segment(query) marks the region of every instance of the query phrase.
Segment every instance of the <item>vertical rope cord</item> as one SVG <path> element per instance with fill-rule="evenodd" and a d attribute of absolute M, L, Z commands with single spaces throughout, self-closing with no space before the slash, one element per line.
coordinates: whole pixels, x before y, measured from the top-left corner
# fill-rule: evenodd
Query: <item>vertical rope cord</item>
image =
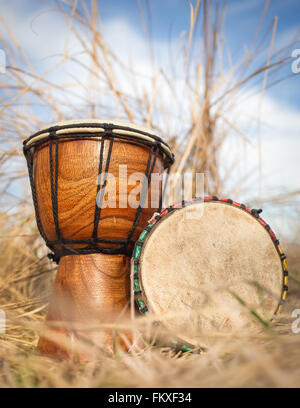
<path fill-rule="evenodd" d="M 100 181 L 97 186 L 96 203 L 94 219 L 94 228 L 92 236 L 92 239 L 98 239 L 98 229 L 101 213 L 104 196 L 105 189 L 107 180 L 107 175 L 109 168 L 114 139 L 111 131 L 108 131 L 108 135 L 111 137 L 109 147 L 108 153 L 106 159 L 106 163 L 104 176 L 102 185 L 102 187 Z M 104 147 L 105 139 L 103 136 L 101 140 L 101 145 L 100 152 L 98 177 L 102 175 L 103 159 Z M 98 204 L 97 199 L 100 189 L 101 186 L 100 199 Z M 98 245 L 94 240 L 94 245 L 95 243 L 98 247 Z M 104 135 L 107 136 L 107 133 Z"/>
<path fill-rule="evenodd" d="M 50 174 L 51 196 L 53 216 L 55 227 L 57 238 L 60 243 L 62 243 L 62 236 L 59 228 L 58 213 L 58 199 L 57 195 L 58 173 L 58 141 L 56 138 L 55 143 L 55 149 L 56 147 L 55 156 L 55 168 L 53 169 L 53 133 L 50 135 L 49 148 L 49 152 Z M 53 172 L 54 170 L 54 174 L 53 176 Z"/>
<path fill-rule="evenodd" d="M 159 206 L 158 212 L 160 212 L 162 208 L 163 198 L 164 198 L 167 185 L 169 176 L 169 174 L 171 166 L 172 163 L 171 162 L 168 166 L 166 173 L 166 178 L 163 186 L 162 187 L 162 193 L 160 197 Z"/>
<path fill-rule="evenodd" d="M 104 134 L 101 138 L 100 147 L 99 160 L 98 173 L 98 177 L 102 174 L 103 160 L 104 146 L 105 140 L 105 136 Z M 96 204 L 94 216 L 94 225 L 92 237 L 95 238 L 97 237 L 98 221 L 99 217 L 100 219 L 100 213 L 98 216 L 99 209 L 96 202 Z M 100 190 L 100 181 L 99 183 L 97 182 L 96 196 L 96 200 Z"/>
<path fill-rule="evenodd" d="M 33 153 L 32 155 L 30 150 L 25 155 L 27 163 L 29 175 L 30 184 L 31 188 L 34 206 L 37 225 L 39 231 L 43 239 L 44 239 L 46 243 L 46 245 L 48 241 L 41 224 L 38 208 L 38 201 L 37 199 L 35 186 L 33 172 Z M 53 250 L 52 246 L 48 245 L 51 250 Z"/>
<path fill-rule="evenodd" d="M 135 219 L 131 230 L 128 235 L 126 242 L 126 251 L 128 254 L 128 245 L 136 229 L 140 219 L 142 212 L 142 208 L 144 204 L 147 195 L 149 191 L 149 184 L 151 181 L 151 176 L 156 163 L 156 158 L 157 160 L 159 150 L 158 146 L 156 146 L 154 159 L 153 160 L 151 168 L 150 167 L 151 161 L 153 154 L 154 146 L 152 146 L 149 155 L 146 169 L 144 183 L 143 182 L 142 192 L 141 196 L 140 203 L 137 210 Z M 146 183 L 146 179 L 147 181 L 148 188 L 146 192 L 145 191 Z"/>

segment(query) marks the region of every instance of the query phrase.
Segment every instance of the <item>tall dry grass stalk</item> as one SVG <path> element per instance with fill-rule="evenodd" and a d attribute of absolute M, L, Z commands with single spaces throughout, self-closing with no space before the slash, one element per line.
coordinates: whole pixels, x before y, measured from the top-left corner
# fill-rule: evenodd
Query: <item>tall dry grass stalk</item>
<path fill-rule="evenodd" d="M 190 26 L 184 39 L 170 47 L 169 70 L 159 64 L 152 44 L 149 9 L 138 2 L 149 58 L 149 71 L 137 72 L 137 63 L 124 60 L 111 47 L 95 0 L 90 2 L 66 0 L 57 4 L 60 15 L 64 18 L 67 31 L 63 52 L 41 72 L 18 42 L 13 29 L 0 17 L 2 33 L 1 41 L 9 62 L 5 76 L 0 76 L 1 98 L 0 120 L 1 126 L 0 187 L 1 191 L 0 230 L 0 273 L 1 279 L 0 304 L 7 317 L 7 331 L 0 339 L 0 387 L 145 386 L 299 386 L 300 370 L 299 335 L 291 333 L 291 311 L 299 306 L 299 247 L 291 244 L 288 250 L 291 268 L 291 288 L 285 312 L 274 322 L 272 332 L 263 327 L 251 334 L 241 327 L 239 331 L 211 333 L 211 346 L 199 354 L 177 353 L 168 348 L 155 346 L 148 342 L 144 348 L 136 349 L 129 355 L 119 351 L 115 359 L 105 356 L 100 350 L 92 349 L 97 357 L 95 363 L 81 364 L 54 361 L 35 353 L 35 347 L 54 279 L 55 269 L 46 256 L 46 251 L 36 229 L 24 160 L 21 148 L 22 140 L 41 127 L 55 121 L 88 117 L 116 118 L 153 127 L 170 143 L 177 159 L 172 171 L 182 173 L 186 171 L 206 173 L 205 191 L 211 194 L 235 191 L 236 185 L 230 185 L 230 177 L 224 177 L 220 170 L 219 153 L 230 134 L 247 144 L 247 137 L 232 119 L 231 114 L 250 85 L 262 83 L 263 93 L 269 87 L 281 80 L 281 70 L 290 60 L 284 49 L 273 53 L 273 41 L 276 29 L 276 20 L 270 29 L 271 39 L 261 34 L 263 19 L 254 37 L 255 41 L 243 57 L 234 62 L 224 36 L 225 5 L 215 7 L 213 1 L 197 0 L 194 5 L 190 2 Z M 128 324 L 129 329 L 147 334 L 151 328 L 151 318 L 144 317 Z M 59 73 L 66 65 L 81 73 L 68 82 L 58 81 Z M 269 199 L 279 205 L 283 200 L 280 196 Z M 293 192 L 290 197 L 298 196 L 299 192 Z M 115 323 L 115 330 L 122 329 Z"/>

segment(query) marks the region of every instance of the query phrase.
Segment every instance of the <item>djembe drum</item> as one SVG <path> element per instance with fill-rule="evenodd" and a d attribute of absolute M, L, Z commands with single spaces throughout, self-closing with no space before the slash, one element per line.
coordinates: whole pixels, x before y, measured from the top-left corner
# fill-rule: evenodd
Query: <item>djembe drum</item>
<path fill-rule="evenodd" d="M 152 219 L 136 243 L 132 261 L 132 278 L 134 294 L 138 308 L 142 314 L 152 313 L 155 319 L 168 330 L 173 343 L 184 351 L 207 346 L 218 331 L 255 327 L 257 322 L 267 325 L 274 315 L 279 312 L 286 297 L 288 276 L 286 258 L 274 233 L 259 215 L 261 210 L 250 210 L 244 205 L 230 200 L 205 196 L 204 200 L 196 199 L 188 203 L 181 203 L 168 208 Z"/>
<path fill-rule="evenodd" d="M 24 141 L 24 151 L 27 161 L 37 224 L 41 235 L 52 252 L 52 258 L 59 263 L 53 295 L 48 310 L 46 329 L 40 338 L 38 346 L 39 351 L 54 356 L 70 357 L 70 346 L 75 350 L 79 337 L 86 338 L 111 353 L 116 340 L 123 347 L 128 347 L 128 342 L 118 339 L 111 330 L 91 330 L 87 332 L 75 326 L 79 324 L 95 326 L 100 323 L 110 323 L 118 321 L 129 313 L 130 285 L 130 271 L 129 260 L 136 240 L 152 215 L 162 204 L 162 183 L 161 179 L 155 184 L 150 181 L 154 173 L 161 175 L 173 163 L 173 156 L 168 145 L 150 130 L 133 125 L 116 122 L 106 122 L 98 120 L 82 120 L 59 123 L 38 132 Z M 136 174 L 143 175 L 136 206 L 128 206 L 128 197 L 135 187 L 126 182 Z M 79 358 L 86 359 L 83 353 L 79 353 Z"/>

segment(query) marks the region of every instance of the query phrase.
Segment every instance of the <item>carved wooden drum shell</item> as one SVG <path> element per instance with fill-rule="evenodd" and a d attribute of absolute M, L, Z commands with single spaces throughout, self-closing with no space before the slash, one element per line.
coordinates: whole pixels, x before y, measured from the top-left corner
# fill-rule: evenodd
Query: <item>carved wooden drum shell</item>
<path fill-rule="evenodd" d="M 45 239 L 51 243 L 54 251 L 58 252 L 62 249 L 55 223 L 55 213 L 63 242 L 70 248 L 96 247 L 90 240 L 94 236 L 96 245 L 102 248 L 111 250 L 123 246 L 117 253 L 122 253 L 125 242 L 133 228 L 137 213 L 137 208 L 132 208 L 128 203 L 127 198 L 139 182 L 127 184 L 131 177 L 137 173 L 149 177 L 149 172 L 161 175 L 171 162 L 172 155 L 168 147 L 158 137 L 149 135 L 149 130 L 135 126 L 130 128 L 128 124 L 112 121 L 110 131 L 101 127 L 101 120 L 59 123 L 51 128 L 55 130 L 54 138 L 50 141 L 51 130 L 46 129 L 28 141 L 25 146 L 28 151 L 32 146 L 33 182 L 36 193 L 37 212 Z M 128 252 L 133 249 L 133 244 L 151 216 L 158 208 L 162 192 L 162 182 L 149 183 L 147 197 L 147 208 L 143 208 L 133 234 L 131 234 Z M 104 178 L 98 174 L 108 172 L 114 179 L 113 183 L 108 176 L 103 196 L 105 207 L 101 209 L 97 230 L 95 232 L 95 217 L 96 197 L 99 201 Z M 57 209 L 52 196 L 56 195 Z M 158 206 L 153 208 L 153 197 Z M 54 178 L 57 171 L 57 182 Z M 157 143 L 156 150 L 153 143 Z"/>

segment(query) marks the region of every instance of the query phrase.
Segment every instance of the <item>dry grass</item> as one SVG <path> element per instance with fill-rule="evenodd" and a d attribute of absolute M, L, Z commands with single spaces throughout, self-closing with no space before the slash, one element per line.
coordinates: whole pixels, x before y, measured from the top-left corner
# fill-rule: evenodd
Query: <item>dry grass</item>
<path fill-rule="evenodd" d="M 36 230 L 24 161 L 22 157 L 21 142 L 35 130 L 53 121 L 72 118 L 93 117 L 117 118 L 151 126 L 161 133 L 171 145 L 177 156 L 173 172 L 206 172 L 206 193 L 234 192 L 237 186 L 230 184 L 230 178 L 221 176 L 219 153 L 225 140 L 232 134 L 247 143 L 247 137 L 233 120 L 231 114 L 251 84 L 262 83 L 263 94 L 268 87 L 282 79 L 281 69 L 290 62 L 285 49 L 272 54 L 276 23 L 263 35 L 256 33 L 256 41 L 241 60 L 233 62 L 223 35 L 225 8 L 216 9 L 213 14 L 211 1 L 197 1 L 195 7 L 190 4 L 191 12 L 190 27 L 186 38 L 170 51 L 170 63 L 173 68 L 168 71 L 156 62 L 153 53 L 149 28 L 142 3 L 139 7 L 149 50 L 150 72 L 136 72 L 135 65 L 123 61 L 109 46 L 95 1 L 81 2 L 83 13 L 78 12 L 77 1 L 58 2 L 58 7 L 68 29 L 64 50 L 54 65 L 49 65 L 45 72 L 37 72 L 3 18 L 0 22 L 8 40 L 1 39 L 8 56 L 9 64 L 5 77 L 0 77 L 2 94 L 0 114 L 1 127 L 0 186 L 1 193 L 0 238 L 0 304 L 7 316 L 7 333 L 0 338 L 0 387 L 103 387 L 108 386 L 135 387 L 166 386 L 170 387 L 285 386 L 300 386 L 300 368 L 299 335 L 291 333 L 291 311 L 300 306 L 299 246 L 291 243 L 287 249 L 291 279 L 288 301 L 283 314 L 274 322 L 272 332 L 263 328 L 251 334 L 246 330 L 229 333 L 214 333 L 211 348 L 200 354 L 176 353 L 167 348 L 150 346 L 124 355 L 120 350 L 115 358 L 111 358 L 94 349 L 96 359 L 95 363 L 82 364 L 54 361 L 36 354 L 35 349 L 55 276 L 55 268 L 45 256 L 47 252 Z M 68 64 L 73 67 L 80 67 L 82 76 L 67 83 L 58 83 L 52 74 Z M 144 332 L 148 330 L 152 318 L 142 318 L 135 322 L 134 328 Z M 272 198 L 272 204 L 281 205 L 280 195 Z M 290 204 L 298 196 L 299 192 L 290 192 Z M 75 50 L 69 45 L 75 38 L 77 46 Z M 101 95 L 100 102 L 93 96 Z M 87 80 L 81 81 L 84 72 Z M 171 127 L 174 122 L 178 130 Z"/>
<path fill-rule="evenodd" d="M 227 333 L 219 332 L 211 333 L 211 344 L 207 351 L 200 354 L 176 353 L 168 348 L 148 345 L 129 354 L 124 354 L 120 350 L 115 358 L 107 357 L 99 350 L 93 349 L 94 362 L 83 364 L 57 361 L 38 355 L 35 350 L 48 298 L 52 288 L 53 274 L 49 260 L 33 254 L 39 252 L 39 241 L 36 233 L 26 238 L 22 237 L 22 245 L 16 245 L 16 239 L 2 240 L 1 247 L 1 306 L 7 313 L 7 332 L 0 340 L 0 359 L 1 364 L 0 383 L 2 387 L 164 387 L 239 387 L 244 386 L 265 387 L 300 387 L 300 373 L 299 334 L 293 334 L 291 330 L 291 311 L 300 307 L 299 247 L 291 246 L 288 250 L 291 277 L 289 297 L 283 313 L 274 322 L 272 332 L 263 328 L 250 332 L 244 329 Z M 151 325 L 151 317 L 142 317 L 135 322 L 134 328 L 145 334 Z M 7 235 L 16 234 L 14 229 L 5 230 Z M 19 231 L 24 235 L 28 232 L 25 226 Z M 114 324 L 115 329 L 123 330 L 118 325 Z"/>

